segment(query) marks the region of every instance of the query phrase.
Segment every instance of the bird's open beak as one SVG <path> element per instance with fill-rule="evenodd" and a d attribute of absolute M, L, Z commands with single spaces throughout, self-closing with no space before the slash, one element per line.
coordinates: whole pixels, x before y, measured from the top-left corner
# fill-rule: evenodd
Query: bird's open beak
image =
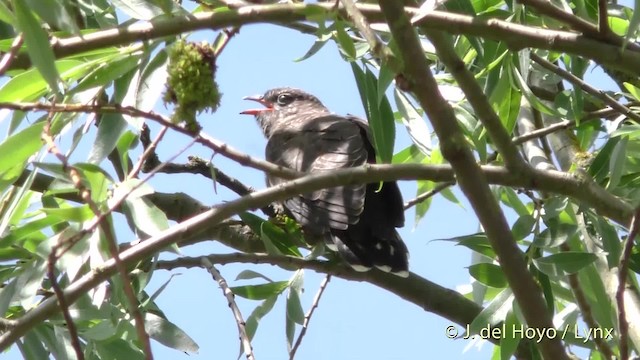
<path fill-rule="evenodd" d="M 256 116 L 261 113 L 265 111 L 272 111 L 273 109 L 273 104 L 265 100 L 264 100 L 262 96 L 248 96 L 243 98 L 243 100 L 248 100 L 255 101 L 265 106 L 265 108 L 257 109 L 250 109 L 240 112 L 240 114 L 252 115 Z"/>

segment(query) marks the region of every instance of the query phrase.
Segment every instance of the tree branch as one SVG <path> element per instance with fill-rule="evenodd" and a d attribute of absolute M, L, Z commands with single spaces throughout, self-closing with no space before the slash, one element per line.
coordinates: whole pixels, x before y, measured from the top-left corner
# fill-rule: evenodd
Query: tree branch
<path fill-rule="evenodd" d="M 220 273 L 210 261 L 207 257 L 200 257 L 201 263 L 208 271 L 219 285 L 224 295 L 228 302 L 229 307 L 232 311 L 238 328 L 239 336 L 241 343 L 243 349 L 247 360 L 255 360 L 251 343 L 246 331 L 245 324 L 242 314 L 235 301 L 235 296 L 229 287 L 226 280 L 222 276 Z"/>
<path fill-rule="evenodd" d="M 530 53 L 530 58 L 541 66 L 559 76 L 573 85 L 580 88 L 587 93 L 599 99 L 612 108 L 616 110 L 621 114 L 640 122 L 640 116 L 632 111 L 627 107 L 617 101 L 612 97 L 604 92 L 595 88 L 573 74 L 563 69 L 534 53 Z"/>
<path fill-rule="evenodd" d="M 24 111 L 72 112 L 91 113 L 116 113 L 149 119 L 173 130 L 193 138 L 193 140 L 211 149 L 215 152 L 220 154 L 245 166 L 249 166 L 263 171 L 270 174 L 286 179 L 291 179 L 301 175 L 295 171 L 263 160 L 257 159 L 239 151 L 218 140 L 212 138 L 202 132 L 195 134 L 191 131 L 174 123 L 168 118 L 152 111 L 143 111 L 131 106 L 123 106 L 119 104 L 103 105 L 65 104 L 39 103 L 16 103 L 6 102 L 0 104 L 0 109 L 8 109 Z"/>
<path fill-rule="evenodd" d="M 298 3 L 243 7 L 238 9 L 221 12 L 206 12 L 153 20 L 66 38 L 52 40 L 52 48 L 56 57 L 61 58 L 109 46 L 118 46 L 140 41 L 146 41 L 198 30 L 216 30 L 228 27 L 259 23 L 293 23 L 307 20 L 305 13 L 312 14 L 314 20 L 329 20 L 334 18 L 333 4 L 302 4 Z M 424 29 L 442 30 L 452 34 L 476 36 L 504 42 L 513 50 L 518 50 L 526 47 L 537 48 L 569 53 L 591 59 L 616 69 L 623 70 L 630 74 L 640 75 L 640 53 L 629 49 L 622 51 L 622 45 L 588 38 L 576 33 L 546 29 L 510 23 L 506 21 L 468 16 L 435 10 L 422 15 L 417 8 L 404 8 L 409 16 L 421 15 L 412 22 Z M 370 22 L 381 21 L 383 17 L 378 6 L 365 4 L 356 4 L 358 8 Z M 12 68 L 28 68 L 31 64 L 26 53 L 18 55 L 12 64 Z"/>
<path fill-rule="evenodd" d="M 401 4 L 393 0 L 381 0 L 380 4 L 389 25 L 391 32 L 404 61 L 404 77 L 409 84 L 409 88 L 414 94 L 430 120 L 440 141 L 440 146 L 443 156 L 451 163 L 459 186 L 471 204 L 495 252 L 500 260 L 500 264 L 529 327 L 540 329 L 555 328 L 540 289 L 529 272 L 522 253 L 514 239 L 509 226 L 474 157 L 457 122 L 452 108 L 439 92 L 438 85 L 428 65 L 418 37 Z M 540 341 L 541 352 L 548 359 L 569 359 L 560 339 L 545 338 Z M 501 125 L 500 130 L 494 129 L 495 133 L 488 129 L 496 142 L 500 142 L 500 150 L 506 151 L 506 146 L 516 149 Z M 506 165 L 515 166 L 521 170 L 530 168 L 521 159 L 515 158 L 513 154 L 501 154 L 512 160 Z M 435 35 L 431 40 L 439 38 Z"/>
<path fill-rule="evenodd" d="M 629 323 L 626 317 L 625 304 L 625 290 L 627 286 L 627 281 L 629 264 L 629 260 L 635 243 L 635 239 L 640 229 L 640 209 L 637 209 L 631 221 L 629 234 L 623 243 L 623 251 L 619 262 L 618 279 L 618 285 L 615 298 L 616 298 L 618 310 L 618 315 L 620 344 L 619 344 L 621 360 L 627 360 L 629 357 L 629 348 L 628 344 L 629 340 Z"/>
<path fill-rule="evenodd" d="M 311 307 L 305 316 L 300 333 L 295 342 L 290 352 L 289 357 L 290 360 L 293 360 L 298 349 L 307 331 L 310 320 L 319 304 L 319 302 L 325 290 L 327 285 L 331 279 L 331 275 L 327 274 L 321 283 L 319 288 L 312 302 Z"/>

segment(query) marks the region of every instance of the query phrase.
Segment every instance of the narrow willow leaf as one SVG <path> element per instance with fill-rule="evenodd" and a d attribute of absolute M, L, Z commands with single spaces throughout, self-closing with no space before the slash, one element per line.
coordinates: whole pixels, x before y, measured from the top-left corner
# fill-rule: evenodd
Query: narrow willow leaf
<path fill-rule="evenodd" d="M 19 28 L 23 34 L 27 52 L 33 64 L 40 72 L 53 92 L 58 93 L 60 92 L 59 84 L 60 76 L 55 66 L 55 57 L 52 49 L 49 43 L 48 35 L 42 27 L 40 22 L 31 11 L 30 7 L 25 0 L 12 0 Z"/>
<path fill-rule="evenodd" d="M 246 269 L 248 270 L 244 270 L 241 272 L 236 276 L 235 280 L 245 280 L 249 279 L 260 278 L 264 279 L 269 282 L 273 282 L 273 280 L 272 280 L 266 276 L 258 272 L 251 270 Z"/>
<path fill-rule="evenodd" d="M 494 325 L 505 320 L 508 312 L 512 310 L 514 297 L 510 288 L 506 288 L 498 294 L 476 317 L 469 326 L 469 330 L 471 334 L 477 334 L 483 328 L 485 328 L 490 325 Z"/>
<path fill-rule="evenodd" d="M 131 199 L 127 198 L 124 203 L 128 209 L 127 213 L 130 215 L 136 227 L 140 230 L 149 235 L 156 235 L 169 228 L 168 220 L 165 213 L 160 210 L 159 208 L 146 198 L 137 198 Z"/>
<path fill-rule="evenodd" d="M 304 321 L 304 312 L 301 304 L 299 290 L 294 289 L 290 287 L 288 294 L 286 304 L 286 309 L 287 317 L 296 323 L 302 325 Z"/>
<path fill-rule="evenodd" d="M 597 259 L 596 255 L 592 253 L 568 251 L 550 255 L 542 258 L 534 259 L 533 261 L 537 268 L 544 273 L 550 276 L 563 276 L 577 272 L 588 265 L 592 263 Z"/>
<path fill-rule="evenodd" d="M 277 296 L 268 297 L 263 303 L 256 307 L 246 320 L 246 327 L 247 335 L 250 340 L 253 339 L 258 327 L 260 320 L 271 311 L 276 302 L 278 297 Z"/>
<path fill-rule="evenodd" d="M 426 123 L 415 107 L 403 93 L 396 89 L 394 93 L 395 102 L 402 117 L 402 120 L 410 136 L 413 143 L 426 155 L 430 155 L 432 147 L 431 136 L 429 129 Z"/>
<path fill-rule="evenodd" d="M 500 266 L 494 264 L 488 263 L 478 263 L 468 267 L 470 275 L 482 284 L 496 288 L 504 288 L 508 286 L 508 283 L 504 274 Z"/>
<path fill-rule="evenodd" d="M 151 338 L 168 347 L 188 353 L 197 353 L 199 348 L 196 342 L 177 326 L 166 319 L 149 312 L 145 313 L 145 329 Z"/>
<path fill-rule="evenodd" d="M 64 1 L 56 0 L 26 0 L 27 4 L 37 13 L 39 17 L 43 19 L 47 24 L 52 25 L 52 28 L 57 28 L 68 32 L 75 35 L 79 35 L 79 29 L 74 19 L 68 12 Z"/>
<path fill-rule="evenodd" d="M 624 171 L 627 160 L 627 146 L 629 138 L 625 136 L 620 138 L 620 140 L 615 146 L 612 152 L 611 157 L 609 160 L 609 181 L 607 185 L 607 189 L 615 189 L 618 185 L 621 177 Z"/>
<path fill-rule="evenodd" d="M 99 164 L 111 153 L 118 143 L 120 137 L 125 131 L 128 125 L 122 116 L 110 116 L 108 119 L 104 118 L 99 124 L 94 143 L 89 153 L 87 161 L 94 164 Z"/>
<path fill-rule="evenodd" d="M 247 299 L 254 300 L 264 300 L 270 297 L 278 295 L 284 291 L 289 285 L 289 281 L 279 281 L 277 282 L 272 282 L 264 284 L 252 285 L 239 286 L 235 287 L 231 287 L 232 292 L 236 295 Z"/>
<path fill-rule="evenodd" d="M 573 236 L 577 234 L 578 228 L 576 225 L 570 224 L 560 223 L 549 227 L 538 234 L 534 237 L 533 245 L 540 248 L 551 249 L 555 248 L 564 243 L 570 240 Z"/>
<path fill-rule="evenodd" d="M 513 330 L 515 329 L 519 329 L 522 325 L 518 320 L 514 310 L 508 312 L 504 322 L 505 326 L 505 334 L 502 334 L 500 341 L 499 351 L 500 353 L 500 360 L 507 360 L 511 359 L 516 350 L 519 343 L 522 337 L 516 334 Z"/>
<path fill-rule="evenodd" d="M 356 56 L 356 51 L 355 46 L 353 40 L 346 31 L 342 22 L 336 20 L 335 24 L 336 32 L 336 39 L 341 49 L 347 58 L 351 60 L 355 60 Z"/>

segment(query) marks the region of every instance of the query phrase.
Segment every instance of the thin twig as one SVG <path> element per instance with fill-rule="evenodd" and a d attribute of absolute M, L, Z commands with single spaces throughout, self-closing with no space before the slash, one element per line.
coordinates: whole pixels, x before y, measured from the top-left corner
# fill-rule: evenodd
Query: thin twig
<path fill-rule="evenodd" d="M 533 139 L 540 138 L 560 130 L 567 129 L 572 127 L 576 125 L 575 121 L 566 120 L 559 122 L 543 128 L 535 130 L 519 136 L 513 138 L 512 140 L 514 144 L 518 145 Z"/>
<path fill-rule="evenodd" d="M 57 280 L 55 272 L 55 264 L 58 259 L 57 251 L 64 243 L 62 236 L 58 236 L 56 244 L 52 248 L 47 261 L 47 275 L 55 294 L 68 329 L 71 344 L 78 360 L 84 360 L 84 353 L 81 346 L 77 328 L 69 311 L 69 305 Z M 74 183 L 78 188 L 79 180 L 79 175 L 76 169 L 69 168 L 66 157 L 64 157 L 57 147 L 50 133 L 51 119 L 54 112 L 50 112 L 42 132 L 41 137 L 47 146 L 48 151 L 55 156 L 59 158 L 63 165 L 63 169 L 67 171 L 72 179 L 75 179 Z M 79 188 L 80 193 L 87 193 Z"/>
<path fill-rule="evenodd" d="M 608 7 L 607 0 L 598 0 L 598 27 L 600 32 L 605 36 L 609 36 L 612 32 L 609 26 L 608 19 Z"/>
<path fill-rule="evenodd" d="M 621 104 L 609 95 L 602 91 L 595 88 L 578 77 L 543 58 L 534 53 L 530 53 L 530 58 L 543 67 L 564 79 L 573 85 L 578 87 L 587 93 L 601 100 L 612 108 L 617 110 L 621 114 L 640 122 L 640 115 L 636 114 L 623 104 Z"/>
<path fill-rule="evenodd" d="M 616 297 L 618 309 L 619 331 L 619 336 L 620 360 L 628 360 L 629 356 L 628 339 L 629 324 L 626 318 L 624 294 L 627 282 L 629 260 L 635 243 L 635 239 L 640 229 L 640 208 L 637 208 L 633 216 L 629 227 L 630 231 L 623 243 L 623 252 L 620 259 L 618 277 L 618 286 L 616 294 Z"/>
<path fill-rule="evenodd" d="M 419 195 L 415 198 L 409 201 L 404 204 L 404 209 L 405 211 L 414 206 L 428 199 L 442 191 L 447 188 L 456 184 L 456 181 L 448 181 L 450 182 L 445 182 L 438 184 L 431 190 L 425 192 Z"/>
<path fill-rule="evenodd" d="M 240 27 L 241 26 L 235 26 L 230 29 L 226 29 L 221 32 L 221 34 L 224 34 L 224 37 L 219 45 L 215 50 L 214 54 L 214 58 L 217 58 L 228 44 L 233 37 L 239 33 Z"/>
<path fill-rule="evenodd" d="M 296 352 L 300 345 L 307 331 L 309 323 L 313 314 L 315 310 L 318 306 L 321 298 L 325 290 L 327 285 L 331 279 L 331 275 L 327 274 L 321 283 L 319 288 L 313 300 L 312 305 L 308 312 L 305 315 L 301 330 L 299 335 L 295 342 L 295 343 L 290 352 L 289 360 L 293 360 L 294 359 Z"/>
<path fill-rule="evenodd" d="M 177 124 L 175 124 L 168 118 L 152 111 L 143 111 L 131 106 L 123 106 L 119 104 L 103 105 L 67 104 L 35 103 L 18 103 L 6 102 L 0 104 L 0 109 L 4 108 L 8 109 L 24 111 L 80 112 L 83 113 L 116 113 L 149 119 L 178 132 L 193 138 L 197 142 L 228 158 L 246 166 L 252 167 L 256 169 L 264 171 L 269 174 L 286 179 L 291 179 L 302 176 L 299 172 L 265 161 L 254 158 L 233 148 L 222 142 L 213 138 L 202 132 L 195 134 L 191 131 Z"/>
<path fill-rule="evenodd" d="M 372 29 L 366 19 L 357 7 L 353 0 L 339 0 L 343 4 L 348 15 L 357 29 L 361 32 L 369 45 L 372 53 L 384 63 L 388 63 L 393 56 L 391 52 Z"/>
<path fill-rule="evenodd" d="M 518 2 L 536 9 L 540 13 L 565 23 L 573 29 L 595 38 L 601 38 L 597 26 L 581 18 L 558 7 L 552 3 L 542 0 L 518 0 Z"/>
<path fill-rule="evenodd" d="M 162 128 L 154 140 L 147 146 L 145 146 L 145 150 L 141 156 L 136 164 L 135 164 L 127 177 L 129 179 L 136 178 L 146 162 L 148 158 L 153 157 L 157 157 L 155 154 L 155 150 L 159 142 L 163 138 L 165 134 L 169 127 L 163 126 Z M 146 127 L 148 133 L 148 127 Z"/>
<path fill-rule="evenodd" d="M 129 279 L 126 267 L 122 262 L 119 256 L 118 246 L 110 225 L 104 223 L 105 216 L 101 211 L 97 204 L 91 199 L 91 190 L 83 184 L 80 173 L 75 167 L 69 165 L 68 160 L 57 147 L 51 134 L 49 132 L 50 124 L 48 121 L 44 128 L 41 136 L 43 140 L 47 145 L 48 151 L 58 158 L 61 163 L 65 172 L 67 172 L 73 183 L 75 188 L 78 189 L 83 200 L 89 207 L 97 219 L 101 219 L 95 223 L 104 233 L 110 253 L 114 260 L 118 272 L 122 280 L 124 293 L 129 307 L 129 311 L 135 320 L 135 326 L 139 339 L 142 342 L 146 360 L 152 360 L 153 358 L 149 337 L 144 327 L 144 319 L 140 311 L 134 289 Z M 76 236 L 66 242 L 67 247 L 62 253 L 69 250 L 83 236 Z M 57 259 L 54 255 L 53 260 Z M 55 111 L 50 112 L 52 115 Z"/>
<path fill-rule="evenodd" d="M 245 327 L 245 322 L 241 313 L 234 299 L 235 296 L 224 278 L 207 257 L 202 257 L 201 260 L 202 265 L 207 269 L 214 279 L 219 285 L 228 302 L 228 305 L 232 311 L 238 328 L 239 336 L 247 360 L 255 360 L 251 343 Z"/>
<path fill-rule="evenodd" d="M 0 61 L 0 76 L 4 75 L 4 74 L 9 68 L 13 59 L 23 44 L 24 38 L 22 32 L 14 39 L 10 48 L 9 52 L 5 53 L 5 54 Z"/>
<path fill-rule="evenodd" d="M 569 283 L 585 324 L 590 328 L 595 329 L 601 328 L 593 316 L 590 305 L 579 282 L 577 274 L 573 273 L 568 275 Z M 593 340 L 599 350 L 605 359 L 610 360 L 614 358 L 614 354 L 611 348 L 602 337 L 594 336 Z M 560 246 L 562 251 L 571 251 L 571 248 L 565 243 Z"/>

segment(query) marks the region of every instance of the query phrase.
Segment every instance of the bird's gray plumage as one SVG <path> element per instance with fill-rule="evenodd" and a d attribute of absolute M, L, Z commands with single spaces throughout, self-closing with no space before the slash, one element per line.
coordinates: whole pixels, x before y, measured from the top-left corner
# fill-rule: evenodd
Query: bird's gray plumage
<path fill-rule="evenodd" d="M 296 196 L 284 201 L 284 205 L 308 235 L 322 238 L 330 248 L 337 250 L 348 263 L 358 270 L 366 270 L 373 266 L 404 276 L 408 275 L 408 250 L 395 229 L 404 225 L 404 217 L 402 197 L 396 182 L 385 182 L 379 192 L 379 183 L 334 187 Z M 255 115 L 267 139 L 266 160 L 302 172 L 323 172 L 375 163 L 375 154 L 367 122 L 352 116 L 341 116 L 333 114 L 314 96 L 295 88 L 276 88 L 259 97 L 249 98 L 265 105 L 265 109 L 242 112 Z M 267 181 L 270 186 L 277 185 L 285 180 L 268 175 Z"/>

